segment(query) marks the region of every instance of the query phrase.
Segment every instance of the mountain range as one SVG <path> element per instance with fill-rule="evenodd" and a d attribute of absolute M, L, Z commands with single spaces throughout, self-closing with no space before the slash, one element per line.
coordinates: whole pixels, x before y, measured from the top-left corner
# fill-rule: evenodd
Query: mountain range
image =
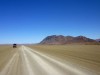
<path fill-rule="evenodd" d="M 40 44 L 99 44 L 99 42 L 93 39 L 85 37 L 86 36 L 78 36 L 76 37 L 70 36 L 56 35 L 50 35 L 52 36 L 48 36 L 41 41 Z"/>

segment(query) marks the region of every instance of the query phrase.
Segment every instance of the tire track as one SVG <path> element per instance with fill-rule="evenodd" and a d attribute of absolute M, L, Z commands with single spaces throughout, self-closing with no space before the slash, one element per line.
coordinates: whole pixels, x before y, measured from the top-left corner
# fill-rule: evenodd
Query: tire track
<path fill-rule="evenodd" d="M 65 74 L 61 72 L 62 71 L 58 71 L 60 75 L 66 75 L 66 74 L 71 75 L 90 75 L 88 74 L 83 72 L 76 68 L 69 65 L 67 65 L 63 63 L 61 63 L 61 62 L 51 58 L 47 56 L 46 55 L 39 52 L 37 52 L 37 51 L 25 46 L 23 46 L 26 51 L 27 49 L 28 53 L 29 51 L 31 55 L 33 55 L 32 53 L 36 54 L 38 56 L 39 58 L 39 56 L 47 59 L 52 62 L 58 66 L 60 66 L 60 68 L 64 68 L 65 70 Z M 69 71 L 71 73 L 66 73 L 66 71 Z M 41 65 L 43 67 L 44 67 L 42 63 Z M 54 67 L 54 69 L 58 69 L 56 68 Z M 54 74 L 52 75 L 56 75 L 58 74 Z M 37 57 L 36 62 L 37 60 L 38 59 L 39 60 Z M 55 72 L 57 71 L 52 70 Z M 50 72 L 52 72 L 51 70 Z M 31 51 L 32 52 L 30 52 L 30 51 Z M 33 56 L 33 57 L 34 57 L 35 56 Z M 43 60 L 43 59 L 42 58 L 42 60 Z M 47 63 L 46 62 L 46 64 L 47 64 Z M 44 65 L 45 65 L 45 64 L 44 63 Z M 52 65 L 53 65 L 53 64 L 52 63 Z M 62 74 L 60 74 L 60 73 L 61 73 Z"/>
<path fill-rule="evenodd" d="M 68 63 L 68 64 L 58 60 L 58 59 L 52 57 L 37 51 L 28 47 L 24 46 L 20 46 L 19 48 L 16 48 L 16 50 L 11 58 L 6 65 L 2 70 L 0 73 L 0 75 L 99 75 L 95 73 L 93 73 L 93 72 L 89 70 L 85 70 L 81 68 L 76 67 Z"/>
<path fill-rule="evenodd" d="M 60 72 L 56 69 L 58 68 L 55 68 L 51 65 L 48 63 L 43 59 L 39 56 L 32 52 L 30 50 L 23 46 L 23 47 L 27 54 L 28 52 L 29 56 L 30 54 L 33 59 L 32 60 L 36 61 L 38 65 L 39 65 L 42 70 L 45 70 L 43 71 L 47 74 L 45 75 L 64 75 L 63 72 Z M 40 75 L 41 75 L 41 74 L 40 73 Z"/>
<path fill-rule="evenodd" d="M 11 71 L 12 67 L 15 62 L 17 54 L 15 53 L 9 61 L 8 63 L 1 72 L 0 75 L 11 75 L 9 74 Z"/>
<path fill-rule="evenodd" d="M 20 47 L 19 51 L 20 49 L 19 53 L 20 51 L 20 55 L 22 60 L 21 64 L 23 65 L 21 65 L 22 69 L 22 74 L 25 75 L 34 75 L 33 71 L 30 64 L 28 57 L 27 57 L 25 52 L 23 48 L 24 47 Z"/>

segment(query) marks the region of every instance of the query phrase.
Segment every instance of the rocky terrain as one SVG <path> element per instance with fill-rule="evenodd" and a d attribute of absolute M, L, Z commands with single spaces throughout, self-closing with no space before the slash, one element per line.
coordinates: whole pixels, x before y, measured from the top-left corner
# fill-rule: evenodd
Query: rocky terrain
<path fill-rule="evenodd" d="M 98 44 L 98 42 L 96 40 L 88 38 L 84 36 L 78 36 L 76 37 L 70 36 L 56 35 L 50 35 L 52 36 L 48 36 L 41 41 L 40 44 Z"/>

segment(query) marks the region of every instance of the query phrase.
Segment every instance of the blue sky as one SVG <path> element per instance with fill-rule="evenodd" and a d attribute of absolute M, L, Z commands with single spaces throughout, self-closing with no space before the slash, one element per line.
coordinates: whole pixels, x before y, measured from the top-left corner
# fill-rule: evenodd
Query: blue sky
<path fill-rule="evenodd" d="M 100 38 L 100 0 L 0 0 L 0 43 L 37 43 L 41 41 L 44 38 L 49 35 L 63 35 L 68 36 L 66 35 L 76 36 L 81 35 L 94 39 Z"/>

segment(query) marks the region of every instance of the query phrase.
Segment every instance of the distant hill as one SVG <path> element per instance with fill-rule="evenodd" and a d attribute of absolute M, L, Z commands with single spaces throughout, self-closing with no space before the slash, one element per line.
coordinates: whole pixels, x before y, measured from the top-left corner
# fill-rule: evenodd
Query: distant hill
<path fill-rule="evenodd" d="M 95 40 L 88 38 L 84 36 L 78 36 L 76 37 L 70 36 L 56 35 L 50 35 L 52 36 L 48 36 L 41 41 L 40 44 L 97 44 L 99 43 Z"/>
<path fill-rule="evenodd" d="M 100 42 L 100 39 L 96 39 L 97 42 Z"/>

